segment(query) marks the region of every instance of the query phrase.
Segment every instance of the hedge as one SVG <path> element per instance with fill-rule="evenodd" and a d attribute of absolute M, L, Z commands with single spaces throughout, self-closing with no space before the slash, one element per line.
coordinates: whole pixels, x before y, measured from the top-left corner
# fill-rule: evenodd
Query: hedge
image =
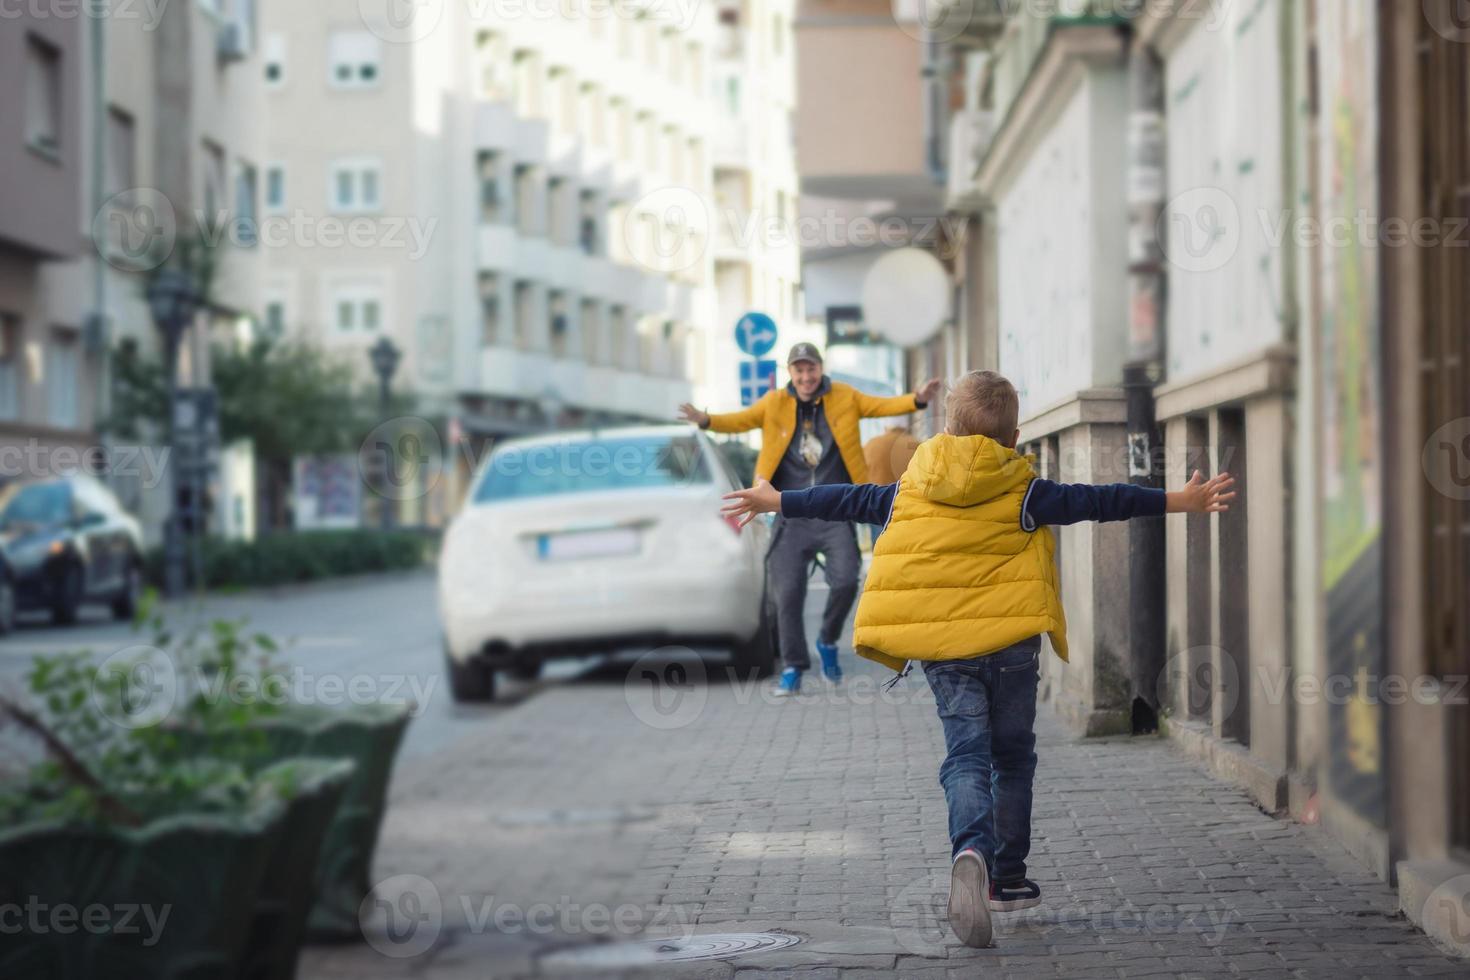
<path fill-rule="evenodd" d="M 206 588 L 270 586 L 364 573 L 409 569 L 425 565 L 430 553 L 431 538 L 419 532 L 369 530 L 365 529 L 274 533 L 252 541 L 207 538 L 202 546 Z M 162 548 L 153 548 L 146 557 L 145 574 L 153 584 L 162 584 L 163 575 Z M 186 560 L 192 569 L 192 545 L 186 545 Z"/>

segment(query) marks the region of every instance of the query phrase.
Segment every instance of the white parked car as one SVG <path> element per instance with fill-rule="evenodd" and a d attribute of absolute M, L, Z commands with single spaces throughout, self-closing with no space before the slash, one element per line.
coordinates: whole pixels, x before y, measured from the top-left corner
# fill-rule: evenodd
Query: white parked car
<path fill-rule="evenodd" d="M 533 678 L 546 660 L 644 644 L 731 647 L 736 670 L 766 675 L 774 665 L 772 626 L 765 594 L 765 557 L 771 531 L 759 521 L 742 530 L 720 514 L 721 495 L 742 485 L 706 435 L 682 425 L 653 425 L 564 432 L 510 441 L 496 448 L 476 473 L 463 508 L 446 530 L 439 562 L 439 602 L 451 692 L 457 701 L 493 699 L 496 670 Z"/>

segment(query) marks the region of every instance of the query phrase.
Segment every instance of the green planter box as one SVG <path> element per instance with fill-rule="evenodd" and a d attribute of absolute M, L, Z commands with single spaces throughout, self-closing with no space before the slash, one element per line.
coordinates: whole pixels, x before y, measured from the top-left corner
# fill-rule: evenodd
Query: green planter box
<path fill-rule="evenodd" d="M 308 935 L 313 939 L 327 941 L 360 939 L 359 907 L 370 890 L 371 865 L 384 812 L 392 766 L 410 718 L 408 706 L 373 704 L 340 709 L 295 706 L 256 724 L 265 737 L 260 765 L 297 757 L 346 759 L 356 763 L 315 863 L 313 892 L 317 898 L 309 916 Z M 235 736 L 212 736 L 216 738 L 239 738 Z"/>
<path fill-rule="evenodd" d="M 279 764 L 298 772 L 294 793 L 287 806 L 282 826 L 267 859 L 241 969 L 238 974 L 241 980 L 293 980 L 315 894 L 315 871 L 329 830 L 357 766 L 345 759 L 295 758 Z"/>
<path fill-rule="evenodd" d="M 240 814 L 185 814 L 156 820 L 136 829 L 45 823 L 24 824 L 0 831 L 0 907 L 17 906 L 27 916 L 21 931 L 0 940 L 0 977 L 43 977 L 49 980 L 133 980 L 142 976 L 162 980 L 213 980 L 237 975 L 254 922 L 254 912 L 270 859 L 285 825 L 287 806 L 276 800 L 258 803 Z"/>

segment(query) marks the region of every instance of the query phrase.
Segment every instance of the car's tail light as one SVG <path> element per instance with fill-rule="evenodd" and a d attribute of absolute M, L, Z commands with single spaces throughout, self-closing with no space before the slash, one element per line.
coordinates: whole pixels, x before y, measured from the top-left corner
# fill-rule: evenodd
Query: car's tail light
<path fill-rule="evenodd" d="M 732 515 L 721 515 L 725 523 L 734 531 L 737 536 L 741 534 L 742 530 L 740 519 Z"/>

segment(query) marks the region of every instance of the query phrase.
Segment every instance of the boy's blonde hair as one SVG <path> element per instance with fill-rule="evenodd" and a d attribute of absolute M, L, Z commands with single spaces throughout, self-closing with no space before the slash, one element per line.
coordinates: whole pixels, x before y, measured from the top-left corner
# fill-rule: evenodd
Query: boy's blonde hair
<path fill-rule="evenodd" d="M 1016 390 L 1006 378 L 996 372 L 985 370 L 969 372 L 959 379 L 952 387 L 946 398 L 947 431 L 956 436 L 983 435 L 1010 446 L 1018 427 L 1019 399 Z"/>

